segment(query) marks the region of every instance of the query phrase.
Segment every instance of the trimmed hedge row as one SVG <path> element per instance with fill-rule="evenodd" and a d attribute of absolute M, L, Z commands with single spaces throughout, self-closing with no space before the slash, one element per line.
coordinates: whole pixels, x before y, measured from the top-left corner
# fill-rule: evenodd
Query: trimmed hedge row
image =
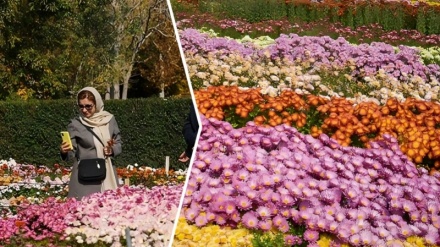
<path fill-rule="evenodd" d="M 182 133 L 183 124 L 189 112 L 191 98 L 177 98 L 165 100 L 158 98 L 114 100 L 105 101 L 105 109 L 115 115 L 116 119 L 121 130 L 123 153 L 115 159 L 118 166 L 125 166 L 131 164 L 147 165 L 153 167 L 163 167 L 165 163 L 165 156 L 170 156 L 170 168 L 177 169 L 184 168 L 188 165 L 177 161 L 178 157 L 185 148 L 185 144 Z M 60 131 L 66 130 L 70 120 L 79 115 L 74 100 L 46 100 L 44 101 L 16 102 L 0 102 L 0 159 L 14 158 L 17 162 L 24 163 L 50 166 L 57 163 L 65 165 L 71 165 L 60 160 L 59 147 L 61 142 Z"/>
<path fill-rule="evenodd" d="M 266 20 L 275 20 L 286 18 L 293 22 L 299 20 L 308 22 L 323 19 L 327 19 L 332 22 L 339 22 L 345 25 L 353 28 L 374 23 L 380 24 L 386 30 L 415 29 L 424 34 L 440 34 L 440 6 L 430 5 L 421 2 L 417 7 L 404 2 L 366 1 L 346 0 L 342 1 L 332 0 L 328 0 L 321 3 L 314 3 L 308 0 L 288 1 L 290 0 L 244 0 L 240 1 L 230 0 L 199 0 L 196 4 L 199 11 L 212 13 L 218 17 L 241 18 L 245 19 L 250 22 L 258 22 Z M 173 5 L 177 5 L 176 9 L 184 10 L 184 8 L 178 6 L 183 4 L 173 2 Z"/>

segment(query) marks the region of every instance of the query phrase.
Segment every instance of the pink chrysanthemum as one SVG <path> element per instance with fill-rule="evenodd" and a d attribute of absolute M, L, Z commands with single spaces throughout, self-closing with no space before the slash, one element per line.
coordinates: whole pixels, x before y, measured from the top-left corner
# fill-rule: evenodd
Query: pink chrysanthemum
<path fill-rule="evenodd" d="M 349 238 L 351 235 L 349 230 L 343 227 L 340 227 L 337 232 L 337 234 L 338 238 L 345 242 L 347 242 Z"/>
<path fill-rule="evenodd" d="M 309 220 L 312 216 L 313 214 L 308 210 L 303 210 L 305 211 L 300 211 L 299 213 L 299 217 L 304 220 Z"/>
<path fill-rule="evenodd" d="M 249 229 L 256 229 L 258 225 L 258 219 L 255 214 L 256 213 L 250 212 L 248 212 L 244 214 L 242 218 L 242 222 L 245 227 Z"/>
<path fill-rule="evenodd" d="M 360 239 L 362 244 L 366 246 L 371 246 L 373 241 L 373 233 L 371 231 L 367 230 L 362 230 L 364 231 L 361 231 L 359 235 L 360 235 Z"/>
<path fill-rule="evenodd" d="M 327 230 L 329 224 L 326 219 L 320 218 L 319 218 L 316 223 L 317 227 L 322 230 Z"/>
<path fill-rule="evenodd" d="M 194 160 L 193 167 L 199 168 L 198 169 L 202 170 L 206 167 L 206 163 L 205 162 L 200 160 L 196 160 L 195 162 Z"/>
<path fill-rule="evenodd" d="M 271 217 L 271 213 L 270 209 L 264 206 L 259 206 L 256 211 L 257 215 L 263 219 L 265 219 Z"/>
<path fill-rule="evenodd" d="M 277 227 L 280 232 L 284 233 L 288 232 L 290 227 L 287 221 L 286 220 L 284 221 Z"/>
<path fill-rule="evenodd" d="M 280 202 L 281 198 L 280 194 L 276 192 L 273 192 L 271 195 L 271 200 L 272 202 L 278 204 L 276 203 Z"/>
<path fill-rule="evenodd" d="M 270 220 L 263 220 L 258 223 L 258 228 L 264 231 L 270 231 L 272 228 L 272 221 Z"/>
<path fill-rule="evenodd" d="M 262 185 L 267 186 L 268 186 L 268 187 L 273 185 L 274 183 L 273 178 L 268 174 L 266 174 L 261 177 L 262 183 L 261 181 Z"/>
<path fill-rule="evenodd" d="M 212 201 L 215 202 L 225 202 L 227 201 L 229 197 L 221 193 L 217 193 L 213 195 L 213 197 Z"/>
<path fill-rule="evenodd" d="M 215 202 L 210 204 L 210 210 L 214 211 L 215 212 L 225 212 L 226 210 L 226 202 Z"/>
<path fill-rule="evenodd" d="M 252 172 L 256 171 L 257 166 L 255 164 L 249 163 L 245 165 L 246 170 L 250 171 L 248 172 Z"/>
<path fill-rule="evenodd" d="M 286 218 L 282 217 L 284 216 L 278 215 L 273 218 L 273 222 L 274 226 L 276 226 L 278 227 L 282 224 L 286 222 L 287 222 Z"/>
<path fill-rule="evenodd" d="M 241 221 L 241 217 L 239 212 L 237 211 L 235 211 L 230 214 L 230 219 L 235 222 L 237 223 Z"/>
<path fill-rule="evenodd" d="M 250 199 L 254 199 L 258 197 L 259 194 L 260 193 L 254 190 L 250 190 L 245 192 L 247 197 Z"/>
<path fill-rule="evenodd" d="M 312 217 L 310 219 L 306 220 L 306 224 L 308 229 L 313 230 L 318 230 L 317 223 L 318 217 L 317 217 L 314 215 L 312 215 Z"/>
<path fill-rule="evenodd" d="M 361 244 L 361 240 L 359 234 L 354 234 L 349 237 L 350 244 L 354 245 L 355 246 L 359 246 Z"/>
<path fill-rule="evenodd" d="M 409 212 L 408 213 L 413 211 L 416 210 L 416 206 L 415 205 L 412 201 L 404 200 L 402 204 L 402 208 L 405 212 Z"/>
<path fill-rule="evenodd" d="M 273 192 L 270 190 L 268 189 L 266 190 L 260 194 L 260 199 L 264 202 L 269 202 L 271 198 L 271 196 Z"/>
<path fill-rule="evenodd" d="M 302 197 L 302 190 L 295 185 L 293 185 L 289 190 L 294 197 Z"/>
<path fill-rule="evenodd" d="M 213 162 L 209 165 L 209 169 L 210 169 L 217 172 L 221 170 L 222 168 L 222 163 L 220 162 Z"/>
<path fill-rule="evenodd" d="M 202 200 L 205 202 L 209 202 L 212 198 L 212 193 L 208 190 L 206 190 L 203 194 Z"/>
<path fill-rule="evenodd" d="M 199 215 L 199 210 L 195 208 L 190 208 L 186 209 L 185 213 L 185 217 L 189 222 L 193 222 L 195 218 Z"/>
<path fill-rule="evenodd" d="M 223 172 L 222 176 L 223 175 L 224 177 L 231 178 L 229 177 L 233 176 L 234 172 L 232 169 L 224 169 Z"/>
<path fill-rule="evenodd" d="M 358 214 L 358 210 L 356 209 L 349 209 L 347 212 L 347 218 L 352 219 L 356 219 Z"/>
<path fill-rule="evenodd" d="M 208 182 L 208 184 L 209 186 L 214 188 L 219 186 L 221 184 L 221 180 L 217 178 L 210 178 Z"/>
<path fill-rule="evenodd" d="M 403 225 L 402 227 L 401 225 L 400 231 L 400 235 L 405 239 L 411 236 L 412 234 L 413 236 L 413 232 L 411 228 L 407 225 Z"/>
<path fill-rule="evenodd" d="M 346 216 L 344 212 L 339 211 L 339 212 L 336 213 L 335 218 L 336 221 L 341 222 L 345 219 L 346 219 Z"/>
<path fill-rule="evenodd" d="M 379 237 L 383 239 L 387 238 L 390 234 L 388 230 L 383 227 L 380 227 L 376 229 L 376 233 Z"/>
<path fill-rule="evenodd" d="M 337 229 L 339 225 L 339 223 L 334 221 L 332 221 L 328 226 L 328 230 L 333 233 L 335 233 L 335 232 Z"/>
<path fill-rule="evenodd" d="M 258 180 L 253 178 L 254 179 L 250 179 L 246 182 L 247 184 L 247 186 L 253 190 L 257 189 L 258 187 Z"/>
<path fill-rule="evenodd" d="M 286 208 L 283 208 L 279 210 L 281 215 L 284 217 L 289 218 L 291 217 L 290 213 L 290 209 Z"/>
<path fill-rule="evenodd" d="M 208 211 L 207 213 L 206 211 L 206 217 L 209 222 L 210 220 L 210 222 L 215 220 L 216 218 L 216 214 L 215 214 L 212 212 Z"/>
<path fill-rule="evenodd" d="M 281 174 L 275 174 L 273 175 L 272 176 L 272 181 L 276 184 L 280 183 L 281 181 L 282 183 L 283 178 Z M 277 171 L 280 172 L 282 171 Z"/>
<path fill-rule="evenodd" d="M 285 245 L 290 246 L 292 246 L 298 244 L 298 242 L 297 242 L 299 237 L 297 236 L 291 235 L 287 235 L 284 237 L 284 241 Z"/>
<path fill-rule="evenodd" d="M 249 172 L 246 170 L 242 169 L 238 171 L 237 174 L 237 178 L 242 181 L 246 181 L 247 180 L 249 176 Z"/>
<path fill-rule="evenodd" d="M 297 209 L 293 208 L 291 209 L 290 210 L 290 215 L 291 217 L 294 222 L 298 222 L 301 218 L 299 213 L 300 213 Z"/>
<path fill-rule="evenodd" d="M 202 213 L 198 215 L 195 219 L 195 225 L 199 227 L 203 227 L 204 226 L 208 223 L 208 218 L 207 220 L 206 214 Z"/>
<path fill-rule="evenodd" d="M 281 195 L 281 196 L 280 200 L 282 205 L 286 206 L 290 206 L 294 204 L 295 202 L 294 198 L 289 195 Z"/>
<path fill-rule="evenodd" d="M 428 223 L 429 221 L 429 217 L 427 213 L 425 212 L 421 212 L 420 221 L 424 223 Z"/>
<path fill-rule="evenodd" d="M 215 220 L 216 224 L 221 225 L 219 226 L 225 225 L 227 221 L 226 222 L 227 215 L 225 214 L 217 214 Z"/>
<path fill-rule="evenodd" d="M 238 196 L 235 200 L 236 204 L 239 209 L 246 210 L 251 209 L 249 208 L 253 205 L 252 204 L 248 197 L 242 196 Z"/>
<path fill-rule="evenodd" d="M 307 231 L 306 229 L 303 235 L 305 240 L 311 243 L 316 242 L 318 240 L 319 236 L 319 232 L 317 231 L 307 229 Z"/>
<path fill-rule="evenodd" d="M 225 209 L 225 212 L 229 215 L 236 211 L 236 206 L 234 202 L 232 201 L 227 201 L 227 203 L 226 201 L 224 205 Z"/>

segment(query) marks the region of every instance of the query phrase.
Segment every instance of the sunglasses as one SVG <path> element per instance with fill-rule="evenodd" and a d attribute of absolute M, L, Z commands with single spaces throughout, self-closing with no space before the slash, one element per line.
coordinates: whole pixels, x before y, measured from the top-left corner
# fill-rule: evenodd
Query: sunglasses
<path fill-rule="evenodd" d="M 86 110 L 90 110 L 95 106 L 92 104 L 88 104 L 84 105 L 78 104 L 78 106 L 80 109 L 84 109 L 85 108 Z"/>

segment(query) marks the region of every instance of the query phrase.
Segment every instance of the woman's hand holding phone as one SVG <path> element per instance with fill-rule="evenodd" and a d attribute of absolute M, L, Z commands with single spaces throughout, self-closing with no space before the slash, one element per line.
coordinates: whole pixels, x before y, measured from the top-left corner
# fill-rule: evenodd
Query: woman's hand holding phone
<path fill-rule="evenodd" d="M 69 143 L 67 142 L 62 142 L 62 145 L 61 143 L 60 149 L 61 153 L 65 154 L 72 150 L 72 148 L 71 148 Z"/>
<path fill-rule="evenodd" d="M 69 132 L 65 131 L 61 131 L 63 132 L 60 132 L 62 139 L 62 143 L 60 147 L 60 152 L 64 154 L 65 154 L 70 151 L 73 150 L 72 143 L 70 137 Z"/>

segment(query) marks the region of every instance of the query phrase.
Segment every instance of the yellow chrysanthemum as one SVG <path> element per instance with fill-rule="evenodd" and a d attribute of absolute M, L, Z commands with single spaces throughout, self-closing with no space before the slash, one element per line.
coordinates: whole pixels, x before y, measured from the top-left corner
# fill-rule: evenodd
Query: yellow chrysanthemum
<path fill-rule="evenodd" d="M 427 247 L 427 245 L 425 245 L 425 241 L 421 238 L 416 236 L 412 236 L 408 238 L 405 240 L 409 243 L 415 245 L 413 246 L 422 247 Z"/>

